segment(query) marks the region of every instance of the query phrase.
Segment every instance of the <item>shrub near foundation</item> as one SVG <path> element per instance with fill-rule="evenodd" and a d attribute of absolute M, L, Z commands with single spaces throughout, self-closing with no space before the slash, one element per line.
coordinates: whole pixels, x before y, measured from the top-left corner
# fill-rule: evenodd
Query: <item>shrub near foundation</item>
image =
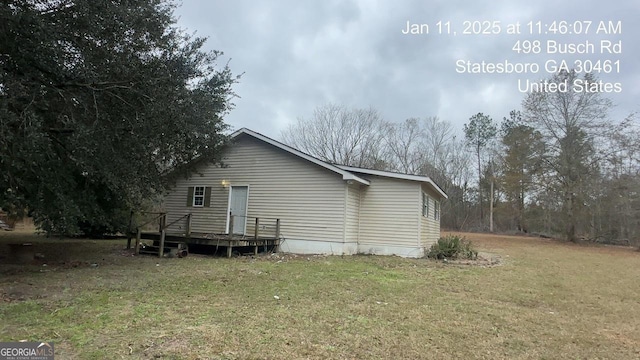
<path fill-rule="evenodd" d="M 455 235 L 449 235 L 439 238 L 437 242 L 430 247 L 427 257 L 437 259 L 477 259 L 478 252 L 473 247 L 470 241 L 463 237 Z"/>

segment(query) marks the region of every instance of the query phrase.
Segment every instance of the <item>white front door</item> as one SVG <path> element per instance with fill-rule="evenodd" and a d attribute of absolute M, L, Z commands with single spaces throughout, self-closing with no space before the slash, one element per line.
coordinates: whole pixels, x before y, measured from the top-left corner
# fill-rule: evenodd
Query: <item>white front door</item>
<path fill-rule="evenodd" d="M 233 216 L 233 234 L 245 234 L 246 227 L 246 223 L 248 192 L 248 186 L 231 186 L 229 209 L 230 215 Z"/>

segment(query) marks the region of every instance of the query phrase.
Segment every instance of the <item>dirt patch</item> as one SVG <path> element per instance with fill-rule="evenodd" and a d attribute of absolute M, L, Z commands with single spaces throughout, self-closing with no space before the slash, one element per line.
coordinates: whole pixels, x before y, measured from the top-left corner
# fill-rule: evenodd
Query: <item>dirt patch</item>
<path fill-rule="evenodd" d="M 67 300 L 73 297 L 78 288 L 79 282 L 73 280 L 87 276 L 96 276 L 96 271 L 104 267 L 116 266 L 131 262 L 124 260 L 132 255 L 132 250 L 124 250 L 125 241 L 101 240 L 85 240 L 48 238 L 28 233 L 14 232 L 0 236 L 0 304 L 12 303 L 44 299 L 53 300 L 63 298 Z M 14 244 L 30 244 L 18 248 L 18 255 Z"/>
<path fill-rule="evenodd" d="M 463 266 L 493 267 L 503 265 L 503 260 L 502 256 L 494 253 L 484 252 L 478 252 L 478 255 L 476 259 L 458 259 L 450 260 L 452 259 L 442 260 L 437 260 L 447 264 Z"/>
<path fill-rule="evenodd" d="M 474 260 L 458 260 L 461 264 L 466 265 L 473 265 L 487 267 L 499 266 L 504 264 L 504 260 L 503 257 L 497 254 L 488 252 L 479 252 L 477 258 Z"/>

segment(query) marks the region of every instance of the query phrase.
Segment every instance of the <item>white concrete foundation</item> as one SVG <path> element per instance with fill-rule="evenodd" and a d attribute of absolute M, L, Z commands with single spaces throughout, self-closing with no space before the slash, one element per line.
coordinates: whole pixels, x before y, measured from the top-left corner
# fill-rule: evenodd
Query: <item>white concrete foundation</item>
<path fill-rule="evenodd" d="M 297 254 L 314 254 L 337 255 L 352 255 L 356 253 L 357 249 L 357 243 L 344 243 L 338 242 L 318 241 L 291 239 L 286 239 L 280 243 L 280 251 L 283 252 Z"/>
<path fill-rule="evenodd" d="M 393 255 L 402 257 L 415 258 L 423 257 L 425 253 L 424 248 L 418 247 L 403 247 L 387 245 L 383 245 L 359 244 L 358 249 L 358 253 L 362 254 L 381 255 Z"/>
<path fill-rule="evenodd" d="M 422 257 L 425 253 L 424 248 L 418 247 L 407 247 L 374 245 L 366 244 L 358 244 L 354 242 L 346 243 L 322 241 L 316 241 L 293 239 L 286 239 L 280 243 L 280 251 L 285 253 L 304 254 L 344 255 L 365 254 L 378 255 L 391 255 L 414 258 Z"/>

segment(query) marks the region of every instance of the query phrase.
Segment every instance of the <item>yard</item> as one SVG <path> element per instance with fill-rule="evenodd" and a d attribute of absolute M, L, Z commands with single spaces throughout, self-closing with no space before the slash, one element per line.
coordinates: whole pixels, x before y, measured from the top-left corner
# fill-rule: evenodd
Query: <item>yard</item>
<path fill-rule="evenodd" d="M 148 256 L 135 257 L 123 250 L 126 240 L 70 240 L 48 239 L 18 232 L 0 232 L 0 341 L 34 340 L 55 341 L 56 359 L 117 359 L 121 358 L 206 359 L 413 359 L 425 358 L 546 359 L 635 359 L 640 357 L 640 253 L 628 248 L 579 246 L 541 239 L 489 235 L 465 234 L 480 249 L 500 258 L 498 266 L 479 266 L 377 256 L 347 256 L 343 257 L 270 255 L 229 259 L 196 255 L 181 259 L 160 259 Z M 30 241 L 44 257 L 31 265 L 6 264 L 7 243 Z"/>

